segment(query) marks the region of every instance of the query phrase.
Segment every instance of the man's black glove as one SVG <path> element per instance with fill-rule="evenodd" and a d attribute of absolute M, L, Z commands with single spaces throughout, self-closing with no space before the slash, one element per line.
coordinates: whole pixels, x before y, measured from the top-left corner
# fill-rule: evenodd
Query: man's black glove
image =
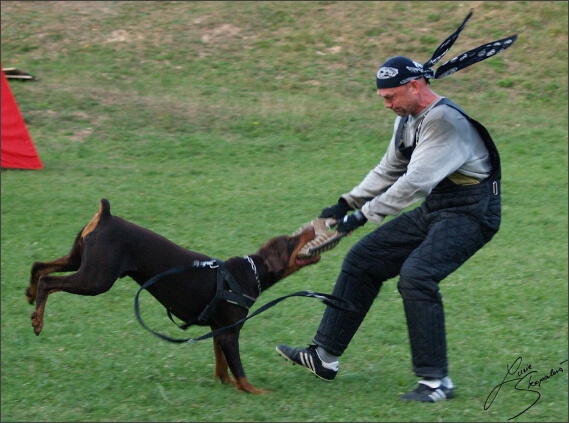
<path fill-rule="evenodd" d="M 363 214 L 360 210 L 359 210 L 350 215 L 346 215 L 340 223 L 336 227 L 337 232 L 344 233 L 349 233 L 359 227 L 364 225 L 368 220 Z"/>
<path fill-rule="evenodd" d="M 332 218 L 337 221 L 341 220 L 351 208 L 347 202 L 344 198 L 340 197 L 337 204 L 324 208 L 320 214 L 319 218 Z"/>

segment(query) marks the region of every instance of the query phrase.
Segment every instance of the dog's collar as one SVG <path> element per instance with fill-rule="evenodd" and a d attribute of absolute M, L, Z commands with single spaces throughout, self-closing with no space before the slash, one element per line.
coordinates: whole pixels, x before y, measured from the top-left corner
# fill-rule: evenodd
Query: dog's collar
<path fill-rule="evenodd" d="M 254 265 L 254 261 L 248 256 L 244 256 L 249 262 L 254 272 L 257 283 L 258 288 L 258 292 L 259 296 L 261 295 L 262 291 L 260 278 L 255 264 Z"/>

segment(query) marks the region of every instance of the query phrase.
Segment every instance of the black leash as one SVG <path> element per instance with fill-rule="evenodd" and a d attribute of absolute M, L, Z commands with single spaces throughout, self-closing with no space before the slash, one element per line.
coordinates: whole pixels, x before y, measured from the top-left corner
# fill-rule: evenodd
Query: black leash
<path fill-rule="evenodd" d="M 148 327 L 142 319 L 140 315 L 139 298 L 141 292 L 149 287 L 165 276 L 182 273 L 192 268 L 201 267 L 205 267 L 204 263 L 209 264 L 210 262 L 194 262 L 192 265 L 185 265 L 170 269 L 159 274 L 146 281 L 140 288 L 135 296 L 134 307 L 136 316 L 140 324 L 147 330 L 162 339 L 174 343 L 186 343 L 193 344 L 199 341 L 217 336 L 239 325 L 272 307 L 278 303 L 288 298 L 297 296 L 315 298 L 320 300 L 326 305 L 342 311 L 357 311 L 355 307 L 350 301 L 328 294 L 320 293 L 308 290 L 294 293 L 277 298 L 262 306 L 250 315 L 232 324 L 208 333 L 197 338 L 173 338 L 155 331 Z M 178 327 L 185 330 L 196 322 L 187 323 L 183 325 L 179 325 L 175 322 Z M 212 260 L 211 262 L 219 263 L 219 260 Z M 172 317 L 168 311 L 171 320 L 173 321 Z"/>

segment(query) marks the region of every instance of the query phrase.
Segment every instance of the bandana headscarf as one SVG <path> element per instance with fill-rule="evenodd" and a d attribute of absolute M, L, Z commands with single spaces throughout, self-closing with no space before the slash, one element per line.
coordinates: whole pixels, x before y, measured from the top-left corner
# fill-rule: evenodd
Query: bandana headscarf
<path fill-rule="evenodd" d="M 389 59 L 379 68 L 376 77 L 376 84 L 378 89 L 388 88 L 392 88 L 406 84 L 415 79 L 426 78 L 428 83 L 430 79 L 441 79 L 471 65 L 493 56 L 501 52 L 512 45 L 517 40 L 517 35 L 515 35 L 485 44 L 471 50 L 467 51 L 440 65 L 436 72 L 431 67 L 439 62 L 450 49 L 458 37 L 473 13 L 472 9 L 458 29 L 443 41 L 435 51 L 430 60 L 423 64 L 402 56 L 396 56 Z"/>

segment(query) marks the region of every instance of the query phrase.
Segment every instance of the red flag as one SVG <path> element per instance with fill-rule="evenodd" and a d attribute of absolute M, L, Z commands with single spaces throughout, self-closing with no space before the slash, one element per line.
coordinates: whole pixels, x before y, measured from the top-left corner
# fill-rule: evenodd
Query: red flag
<path fill-rule="evenodd" d="M 33 169 L 42 169 L 43 166 L 26 126 L 15 99 L 3 71 L 1 73 L 2 84 L 1 87 L 1 168 L 8 168 Z"/>

